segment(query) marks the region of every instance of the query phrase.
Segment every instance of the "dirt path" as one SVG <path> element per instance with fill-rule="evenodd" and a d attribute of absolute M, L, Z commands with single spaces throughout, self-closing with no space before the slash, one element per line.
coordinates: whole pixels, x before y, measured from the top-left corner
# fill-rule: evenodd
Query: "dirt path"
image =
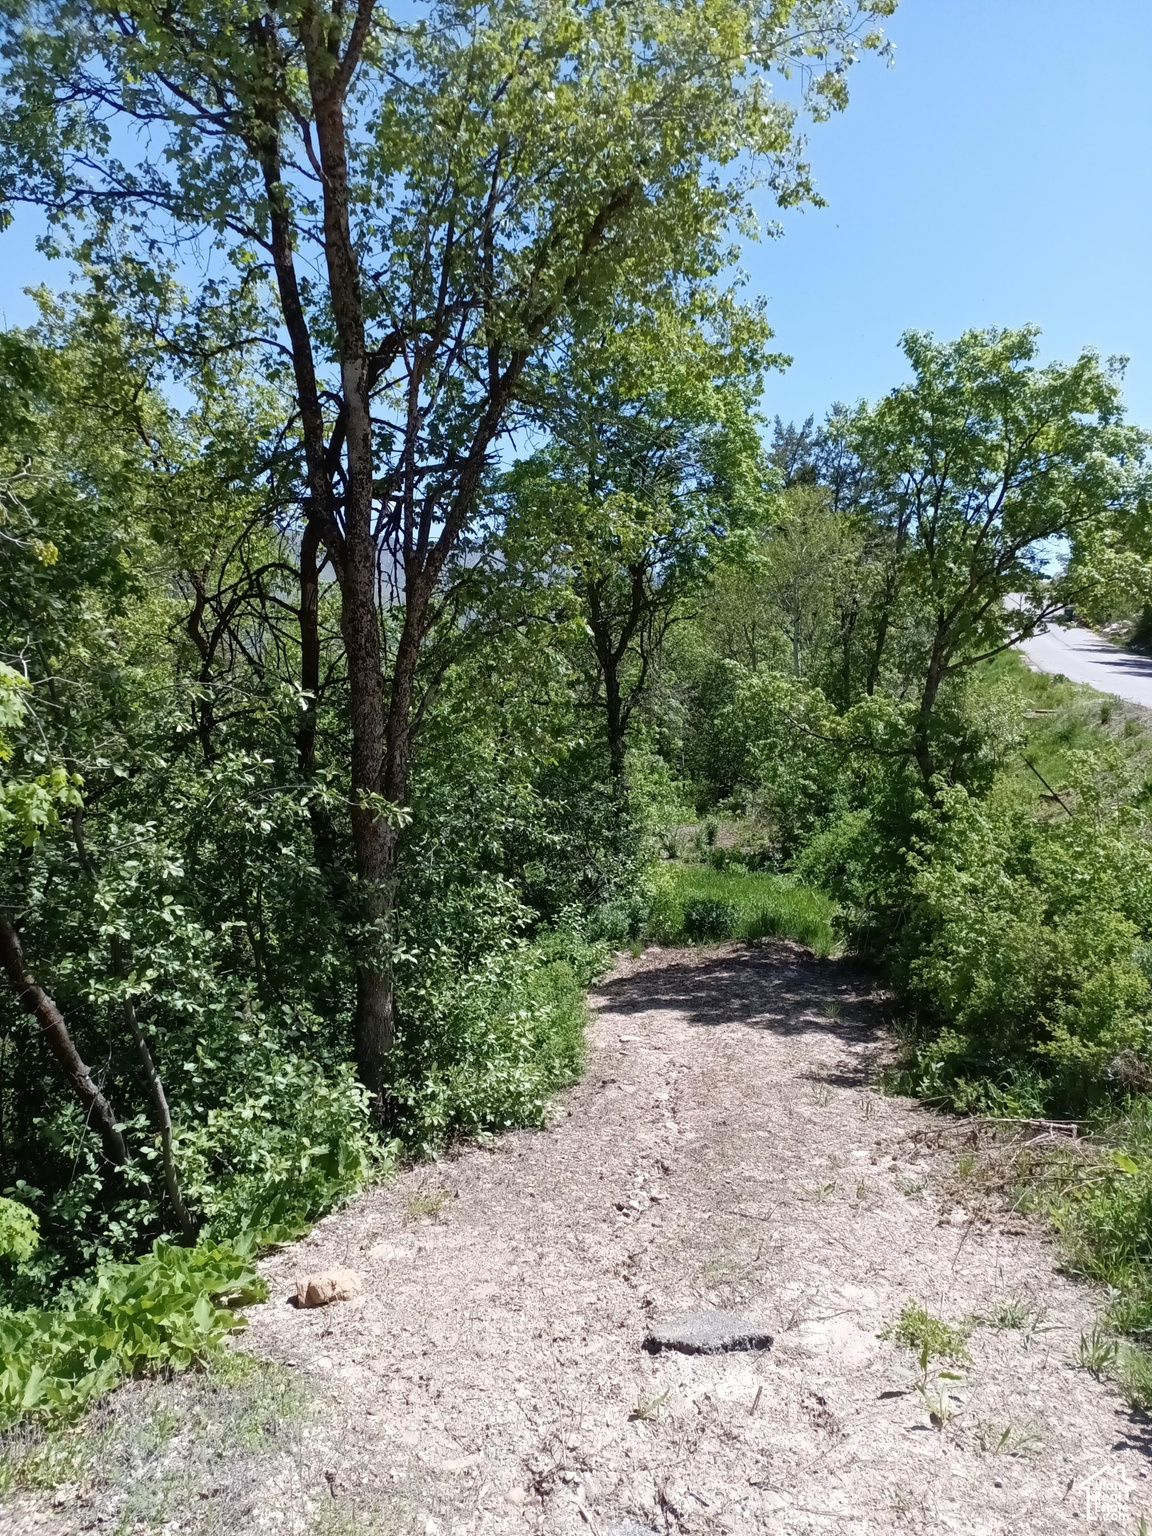
<path fill-rule="evenodd" d="M 225 1478 L 198 1496 L 233 1530 L 413 1531 L 418 1536 L 603 1536 L 622 1521 L 663 1533 L 805 1533 L 1134 1531 L 1147 1488 L 1147 1432 L 1070 1357 L 1098 1299 L 1054 1273 L 1053 1254 L 1038 1233 L 941 1209 L 940 1191 L 958 1156 L 940 1146 L 934 1116 L 873 1091 L 883 1036 L 867 983 L 847 967 L 780 945 L 657 953 L 624 962 L 596 995 L 588 1072 L 547 1133 L 518 1132 L 403 1176 L 321 1223 L 310 1238 L 265 1264 L 273 1299 L 253 1312 L 244 1348 L 306 1377 L 316 1404 L 286 1450 L 243 1488 Z M 951 1421 L 938 1430 L 908 1382 L 909 1351 L 876 1336 L 911 1296 L 953 1320 L 1014 1304 L 1024 1327 L 973 1330 Z M 644 1354 L 640 1346 L 649 1320 L 703 1305 L 739 1312 L 776 1335 L 770 1352 L 704 1357 Z M 300 1313 L 286 1303 L 297 1274 L 337 1263 L 362 1272 L 365 1294 L 349 1303 Z M 1134 1486 L 1127 1525 L 1088 1522 L 1080 1479 L 1118 1463 Z M 72 1526 L 96 1525 L 97 1499 Z M 1014 1456 L 993 1450 L 1004 1429 Z"/>

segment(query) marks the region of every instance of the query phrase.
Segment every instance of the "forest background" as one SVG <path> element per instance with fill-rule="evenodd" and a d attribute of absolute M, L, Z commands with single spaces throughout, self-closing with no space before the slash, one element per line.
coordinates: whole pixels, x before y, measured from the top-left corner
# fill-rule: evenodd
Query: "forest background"
<path fill-rule="evenodd" d="M 0 1227 L 4 1413 L 72 1411 L 131 1369 L 199 1358 L 232 1323 L 224 1302 L 255 1292 L 254 1250 L 290 1236 L 396 1158 L 545 1118 L 549 1094 L 580 1071 L 584 988 L 620 944 L 781 934 L 851 947 L 890 976 L 907 1027 L 901 1086 L 963 1111 L 1121 1120 L 1126 1147 L 1062 1214 L 1086 1267 L 1117 1285 L 1116 1327 L 1146 1327 L 1152 916 L 1146 737 L 1059 696 L 1059 729 L 1028 745 L 1037 698 L 1011 647 L 1071 606 L 1097 623 L 1140 622 L 1152 583 L 1145 434 L 1124 423 L 1118 366 L 1092 354 L 1044 365 L 1032 328 L 904 337 L 909 380 L 881 399 L 771 430 L 758 413 L 773 346 L 763 307 L 747 301 L 732 265 L 763 188 L 784 208 L 815 198 L 798 127 L 846 105 L 846 71 L 861 51 L 881 51 L 892 0 L 704 0 L 693 6 L 439 5 L 400 21 L 372 6 L 5 6 L 3 197 L 43 208 L 79 279 L 63 296 L 41 291 L 37 324 L 0 335 L 0 958 L 10 985 L 0 1002 Z M 791 79 L 802 108 L 769 93 L 772 74 Z"/>

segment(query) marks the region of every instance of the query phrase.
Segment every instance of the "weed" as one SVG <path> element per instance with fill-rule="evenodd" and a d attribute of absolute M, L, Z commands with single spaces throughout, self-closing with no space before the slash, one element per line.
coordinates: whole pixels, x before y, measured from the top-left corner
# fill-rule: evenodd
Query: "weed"
<path fill-rule="evenodd" d="M 892 1490 L 892 1510 L 899 1520 L 910 1520 L 917 1519 L 923 1510 L 923 1499 L 917 1496 L 914 1491 L 895 1485 Z"/>
<path fill-rule="evenodd" d="M 1016 1430 L 1010 1424 L 1002 1427 L 987 1421 L 977 1421 L 973 1433 L 973 1439 L 978 1449 L 987 1454 L 1015 1457 L 1029 1457 L 1039 1455 L 1043 1448 L 1043 1439 L 1037 1432 L 1029 1430 Z"/>
<path fill-rule="evenodd" d="M 976 1168 L 977 1161 L 975 1153 L 969 1151 L 961 1154 L 957 1161 L 957 1174 L 962 1179 L 969 1179 L 973 1174 Z"/>
<path fill-rule="evenodd" d="M 918 1199 L 922 1197 L 927 1187 L 927 1181 L 923 1179 L 906 1179 L 902 1178 L 897 1181 L 898 1191 L 907 1198 Z"/>
<path fill-rule="evenodd" d="M 810 1096 L 810 1100 L 813 1105 L 820 1108 L 827 1107 L 831 1101 L 831 1090 L 825 1085 L 817 1085 L 812 1090 Z"/>
<path fill-rule="evenodd" d="M 1035 1333 L 1047 1315 L 1047 1308 L 1031 1302 L 1023 1297 L 1016 1296 L 1003 1301 L 986 1312 L 974 1314 L 971 1320 L 973 1325 L 996 1331 L 1020 1330 L 1030 1336 Z"/>
<path fill-rule="evenodd" d="M 663 1393 L 650 1399 L 637 1401 L 629 1415 L 629 1420 L 635 1422 L 644 1422 L 655 1420 L 668 1399 L 670 1389 L 666 1389 Z"/>
<path fill-rule="evenodd" d="M 699 1272 L 702 1283 L 711 1288 L 722 1286 L 738 1287 L 753 1277 L 764 1253 L 764 1240 L 755 1240 L 755 1248 L 753 1252 L 750 1241 L 736 1228 L 724 1236 L 725 1247 L 701 1263 Z"/>
<path fill-rule="evenodd" d="M 862 1118 L 866 1120 L 871 1120 L 875 1118 L 876 1114 L 876 1095 L 872 1093 L 866 1093 L 861 1095 L 860 1102 L 860 1109 Z"/>
<path fill-rule="evenodd" d="M 432 1191 L 414 1193 L 408 1196 L 405 1203 L 406 1219 L 413 1222 L 427 1219 L 432 1220 L 437 1218 L 455 1197 L 453 1191 L 446 1188 L 442 1188 Z"/>
<path fill-rule="evenodd" d="M 887 1324 L 878 1336 L 883 1339 L 889 1339 L 920 1354 L 924 1370 L 932 1359 L 944 1359 L 966 1362 L 970 1359 L 964 1326 L 950 1323 L 931 1314 L 916 1299 L 908 1299 L 895 1322 Z"/>
<path fill-rule="evenodd" d="M 300 1379 L 284 1369 L 232 1351 L 220 1351 L 205 1371 L 129 1383 L 96 1405 L 77 1423 L 43 1429 L 23 1423 L 0 1440 L 0 1495 L 17 1490 L 47 1490 L 66 1484 L 81 1486 L 92 1527 L 101 1508 L 118 1509 L 117 1531 L 178 1529 L 202 1536 L 220 1536 L 236 1527 L 236 1508 L 266 1483 L 269 1458 L 297 1444 L 309 1405 Z"/>
<path fill-rule="evenodd" d="M 72 1426 L 46 1431 L 22 1426 L 8 1433 L 0 1444 L 0 1494 L 18 1490 L 49 1490 L 62 1484 L 77 1483 L 86 1478 L 96 1458 L 98 1448 L 92 1437 L 83 1435 Z"/>
<path fill-rule="evenodd" d="M 962 1380 L 956 1373 L 942 1372 L 930 1375 L 925 1371 L 924 1378 L 915 1384 L 914 1389 L 919 1396 L 933 1426 L 942 1430 L 956 1417 L 958 1400 L 950 1389 L 950 1384 Z"/>
<path fill-rule="evenodd" d="M 361 1509 L 341 1498 L 332 1497 L 321 1501 L 315 1508 L 307 1528 L 307 1536 L 408 1536 L 418 1528 L 411 1511 L 397 1504 L 381 1509 Z"/>
<path fill-rule="evenodd" d="M 1077 1363 L 1099 1379 L 1116 1365 L 1119 1348 L 1118 1341 L 1105 1333 L 1095 1324 L 1089 1332 L 1081 1335 L 1077 1352 Z"/>
<path fill-rule="evenodd" d="M 799 1192 L 802 1198 L 813 1201 L 818 1204 L 822 1203 L 834 1193 L 836 1188 L 836 1181 L 830 1181 L 824 1184 L 802 1187 Z"/>
<path fill-rule="evenodd" d="M 1118 1350 L 1114 1370 L 1114 1380 L 1127 1407 L 1134 1412 L 1147 1412 L 1152 1406 L 1152 1356 L 1147 1351 L 1131 1345 L 1123 1345 Z"/>
<path fill-rule="evenodd" d="M 869 1188 L 867 1183 L 863 1178 L 857 1181 L 855 1196 L 856 1200 L 861 1202 L 866 1200 L 869 1196 Z"/>
<path fill-rule="evenodd" d="M 842 1013 L 842 1006 L 838 1000 L 832 1000 L 827 1003 L 824 1011 L 825 1017 L 830 1020 L 838 1019 Z"/>

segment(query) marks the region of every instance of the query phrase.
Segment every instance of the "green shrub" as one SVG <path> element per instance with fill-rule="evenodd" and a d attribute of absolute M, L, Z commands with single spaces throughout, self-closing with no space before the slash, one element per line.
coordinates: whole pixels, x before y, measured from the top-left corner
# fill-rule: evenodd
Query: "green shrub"
<path fill-rule="evenodd" d="M 207 1111 L 199 1122 L 180 1127 L 175 1149 L 184 1174 L 187 1191 L 216 1238 L 234 1238 L 251 1231 L 267 1244 L 288 1241 L 304 1232 L 313 1219 L 350 1197 L 362 1185 L 377 1149 L 369 1128 L 367 1094 L 346 1063 L 326 1072 L 316 1062 L 268 1051 L 264 1042 L 251 1041 L 252 1066 L 242 1093 Z"/>
<path fill-rule="evenodd" d="M 683 903 L 682 929 L 685 937 L 692 942 L 704 942 L 736 937 L 740 931 L 742 915 L 740 907 L 734 902 L 705 896 L 687 898 Z"/>
<path fill-rule="evenodd" d="M 587 939 L 593 943 L 603 942 L 616 948 L 636 938 L 642 933 L 649 919 L 649 911 L 646 903 L 637 896 L 602 904 L 593 909 L 586 924 Z"/>
<path fill-rule="evenodd" d="M 205 1361 L 227 1335 L 243 1324 L 229 1308 L 235 1304 L 263 1299 L 267 1290 L 251 1265 L 251 1243 L 237 1246 L 204 1242 L 192 1249 L 180 1249 L 157 1239 L 150 1254 L 132 1263 L 106 1266 L 72 1305 L 50 1310 L 0 1311 L 0 1427 L 25 1416 L 44 1421 L 73 1416 L 126 1376 L 147 1370 L 179 1368 Z"/>
<path fill-rule="evenodd" d="M 11 1199 L 0 1197 L 0 1257 L 24 1261 L 30 1257 L 39 1243 L 39 1224 L 36 1215 L 25 1206 Z"/>
<path fill-rule="evenodd" d="M 583 1060 L 584 990 L 592 972 L 604 964 L 606 946 L 588 945 L 575 935 L 555 935 L 535 945 L 507 943 L 458 978 L 431 991 L 419 1034 L 399 1034 L 390 1089 L 397 1115 L 397 1134 L 412 1152 L 431 1152 L 453 1137 L 545 1123 L 550 1093 L 577 1077 Z M 428 1018 L 433 1007 L 440 1009 L 441 1029 L 429 1031 Z"/>
<path fill-rule="evenodd" d="M 1152 1327 L 1152 1100 L 1142 1093 L 1129 1100 L 1126 1111 L 1117 1118 L 1104 1111 L 1102 1118 L 1105 1143 L 1092 1161 L 1076 1164 L 1061 1183 L 1057 1194 L 1042 1201 L 1058 1227 L 1069 1263 L 1078 1273 L 1109 1288 L 1112 1298 L 1108 1312 L 1110 1324 L 1121 1332 L 1144 1333 Z"/>

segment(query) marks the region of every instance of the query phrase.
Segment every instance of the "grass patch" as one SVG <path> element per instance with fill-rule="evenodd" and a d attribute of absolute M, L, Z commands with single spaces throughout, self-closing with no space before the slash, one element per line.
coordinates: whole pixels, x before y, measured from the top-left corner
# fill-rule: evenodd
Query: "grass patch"
<path fill-rule="evenodd" d="M 405 1209 L 406 1217 L 408 1221 L 435 1220 L 449 1206 L 455 1197 L 453 1192 L 445 1187 L 431 1191 L 413 1193 L 407 1198 Z"/>
<path fill-rule="evenodd" d="M 1124 1112 L 1104 1125 L 1099 1146 L 1091 1157 L 1066 1164 L 1055 1190 L 1041 1192 L 1038 1203 L 1056 1223 L 1071 1267 L 1089 1280 L 1108 1286 L 1112 1299 L 1105 1318 L 1114 1332 L 1147 1335 L 1152 1326 L 1152 1101 L 1145 1094 L 1130 1099 Z"/>
<path fill-rule="evenodd" d="M 1017 689 L 1023 708 L 1023 749 L 1005 770 L 1006 787 L 1013 796 L 1038 805 L 1049 793 L 1041 779 L 1057 789 L 1066 782 L 1080 752 L 1098 750 L 1106 740 L 1126 759 L 1138 778 L 1152 776 L 1152 736 L 1144 711 L 1060 675 L 1033 672 L 1016 651 L 1009 651 L 989 665 L 988 676 L 1009 677 Z M 1063 814 L 1054 806 L 1052 814 Z"/>
<path fill-rule="evenodd" d="M 915 1299 L 908 1299 L 895 1321 L 886 1325 L 879 1335 L 911 1350 L 920 1357 L 925 1366 L 933 1358 L 968 1363 L 970 1357 L 967 1345 L 967 1331 L 964 1325 L 950 1323 L 932 1314 Z"/>
<path fill-rule="evenodd" d="M 650 893 L 649 935 L 662 943 L 717 941 L 727 939 L 750 940 L 771 937 L 794 938 L 821 956 L 831 954 L 834 944 L 832 921 L 836 904 L 825 893 L 784 876 L 748 871 L 732 865 L 720 870 L 707 865 L 671 863 L 662 867 L 655 879 Z"/>
<path fill-rule="evenodd" d="M 1039 1329 L 1047 1315 L 1046 1307 L 1037 1305 L 1026 1298 L 1017 1296 L 1006 1299 L 982 1313 L 974 1314 L 971 1320 L 973 1325 L 995 1331 L 1018 1331 L 1030 1335 Z"/>
<path fill-rule="evenodd" d="M 0 1493 L 39 1492 L 70 1484 L 81 1494 L 72 1516 L 86 1528 L 108 1520 L 114 1510 L 116 1531 L 176 1529 L 212 1536 L 234 1530 L 266 1503 L 268 1483 L 289 1456 L 295 1462 L 311 1409 L 303 1382 L 282 1367 L 223 1350 L 205 1371 L 135 1382 L 94 1406 L 80 1422 L 41 1428 L 24 1422 L 0 1439 Z"/>

